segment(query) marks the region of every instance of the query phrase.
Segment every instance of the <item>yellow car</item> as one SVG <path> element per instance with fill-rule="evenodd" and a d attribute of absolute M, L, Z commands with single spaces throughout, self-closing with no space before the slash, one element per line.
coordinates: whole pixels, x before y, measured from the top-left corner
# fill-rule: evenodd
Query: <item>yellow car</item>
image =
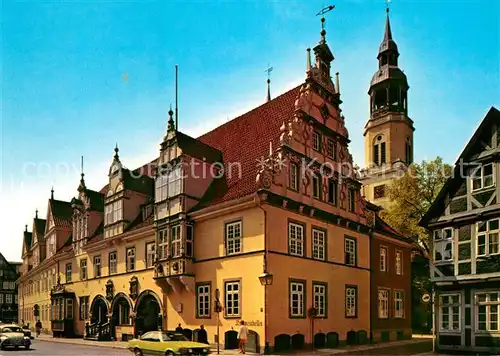
<path fill-rule="evenodd" d="M 177 332 L 167 331 L 152 331 L 144 334 L 138 339 L 133 339 L 128 342 L 128 349 L 133 352 L 134 352 L 135 356 L 158 356 L 189 355 L 208 355 L 210 351 L 209 345 L 201 343 L 189 341 L 183 334 Z"/>

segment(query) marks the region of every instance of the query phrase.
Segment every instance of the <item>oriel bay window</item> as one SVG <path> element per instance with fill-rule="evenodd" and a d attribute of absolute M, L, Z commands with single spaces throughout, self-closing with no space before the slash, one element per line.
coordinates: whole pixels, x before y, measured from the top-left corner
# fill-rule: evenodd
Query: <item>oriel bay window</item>
<path fill-rule="evenodd" d="M 476 331 L 488 333 L 492 332 L 496 332 L 500 331 L 499 324 L 500 291 L 492 291 L 490 292 L 486 292 L 476 293 L 475 296 L 477 308 L 476 323 Z"/>
<path fill-rule="evenodd" d="M 123 209 L 122 211 L 123 201 L 121 200 L 117 200 L 116 202 L 110 203 L 105 206 L 105 225 L 113 224 L 114 223 L 122 220 L 123 218 Z"/>
<path fill-rule="evenodd" d="M 177 164 L 173 169 L 162 172 L 160 174 L 156 179 L 155 184 L 155 198 L 157 202 L 159 202 L 176 196 L 181 193 L 182 185 L 182 175 L 181 166 Z"/>
<path fill-rule="evenodd" d="M 477 256 L 486 256 L 498 254 L 500 253 L 499 245 L 500 231 L 500 220 L 498 218 L 483 222 L 476 223 L 477 233 Z"/>
<path fill-rule="evenodd" d="M 171 228 L 171 257 L 180 257 L 181 255 L 181 230 L 180 225 L 176 225 Z"/>
<path fill-rule="evenodd" d="M 448 294 L 439 296 L 439 309 L 440 313 L 439 322 L 439 327 L 441 331 L 460 331 L 461 309 L 460 298 L 460 294 Z"/>

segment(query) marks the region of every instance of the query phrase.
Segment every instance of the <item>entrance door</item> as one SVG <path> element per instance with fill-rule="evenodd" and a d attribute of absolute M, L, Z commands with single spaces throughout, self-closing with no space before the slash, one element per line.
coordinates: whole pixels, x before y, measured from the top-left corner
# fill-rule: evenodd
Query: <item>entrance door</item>
<path fill-rule="evenodd" d="M 139 335 L 145 334 L 146 332 L 153 331 L 158 331 L 159 327 L 159 321 L 160 307 L 156 299 L 152 296 L 148 295 L 141 300 L 137 310 L 137 314 L 136 333 Z"/>
<path fill-rule="evenodd" d="M 103 299 L 100 299 L 95 302 L 92 312 L 92 318 L 91 323 L 94 323 L 103 324 L 107 322 L 107 313 L 108 315 L 107 306 Z"/>

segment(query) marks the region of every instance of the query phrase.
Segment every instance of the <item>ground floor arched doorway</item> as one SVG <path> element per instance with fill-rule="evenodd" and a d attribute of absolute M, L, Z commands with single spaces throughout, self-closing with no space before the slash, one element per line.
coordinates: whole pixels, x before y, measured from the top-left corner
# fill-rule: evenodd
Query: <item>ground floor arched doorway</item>
<path fill-rule="evenodd" d="M 128 296 L 123 293 L 118 293 L 115 297 L 112 303 L 111 310 L 112 310 L 111 323 L 111 336 L 119 341 L 124 334 L 130 333 L 131 332 L 126 330 L 132 329 L 131 310 L 132 312 L 132 303 Z M 117 333 L 117 328 L 119 330 Z"/>
<path fill-rule="evenodd" d="M 103 297 L 101 296 L 96 296 L 93 301 L 92 303 L 91 312 L 91 324 L 103 324 L 108 322 L 108 307 L 107 303 Z"/>
<path fill-rule="evenodd" d="M 136 336 L 141 335 L 147 332 L 159 330 L 161 326 L 161 308 L 160 301 L 158 297 L 154 292 L 150 291 L 144 291 L 139 297 L 136 304 L 136 311 L 135 332 Z"/>

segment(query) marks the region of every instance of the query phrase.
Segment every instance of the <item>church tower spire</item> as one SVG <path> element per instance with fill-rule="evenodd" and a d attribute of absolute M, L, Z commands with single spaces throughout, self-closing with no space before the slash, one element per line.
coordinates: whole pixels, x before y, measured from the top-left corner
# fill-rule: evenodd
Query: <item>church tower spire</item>
<path fill-rule="evenodd" d="M 366 167 L 361 173 L 364 193 L 367 200 L 387 208 L 390 202 L 387 196 L 385 187 L 391 184 L 393 180 L 413 162 L 413 135 L 414 129 L 413 122 L 408 116 L 408 99 L 407 95 L 409 87 L 406 75 L 399 67 L 399 50 L 393 35 L 389 14 L 388 6 L 386 10 L 384 34 L 377 53 L 378 68 L 372 77 L 368 93 L 370 98 L 370 116 L 364 128 L 365 146 L 365 163 Z"/>
<path fill-rule="evenodd" d="M 393 37 L 389 15 L 389 8 L 387 8 L 384 35 L 378 51 L 378 69 L 373 76 L 368 93 L 370 97 L 370 117 L 364 129 L 366 154 L 366 166 L 380 166 L 400 161 L 408 165 L 413 162 L 413 122 L 408 116 L 407 95 L 409 87 L 406 75 L 399 67 L 398 61 L 399 55 L 398 47 Z"/>

